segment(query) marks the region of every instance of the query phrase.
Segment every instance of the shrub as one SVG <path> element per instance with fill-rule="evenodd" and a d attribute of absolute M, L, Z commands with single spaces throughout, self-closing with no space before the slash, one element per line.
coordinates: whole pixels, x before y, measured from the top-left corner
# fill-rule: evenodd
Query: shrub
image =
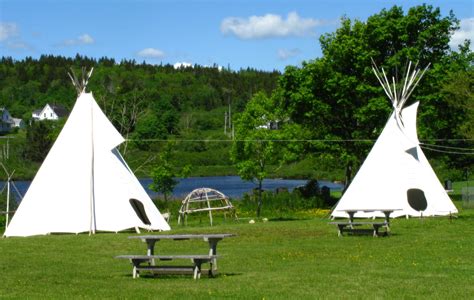
<path fill-rule="evenodd" d="M 326 187 L 314 189 L 317 184 L 315 181 L 307 185 L 308 189 L 303 188 L 299 189 L 295 189 L 292 193 L 284 190 L 278 192 L 264 191 L 262 194 L 262 199 L 263 203 L 262 208 L 262 213 L 266 215 L 279 216 L 303 210 L 308 210 L 316 208 L 327 208 L 332 206 L 337 201 L 329 195 L 329 191 Z M 252 213 L 256 211 L 257 201 L 256 190 L 252 193 L 244 195 L 241 201 L 235 201 L 238 210 L 238 214 L 243 215 L 252 215 Z"/>

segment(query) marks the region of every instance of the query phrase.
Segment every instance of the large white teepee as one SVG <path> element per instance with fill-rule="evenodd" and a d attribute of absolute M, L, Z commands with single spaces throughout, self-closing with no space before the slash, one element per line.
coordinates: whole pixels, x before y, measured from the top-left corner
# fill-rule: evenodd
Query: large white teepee
<path fill-rule="evenodd" d="M 419 145 L 416 127 L 416 117 L 419 101 L 407 107 L 403 106 L 426 70 L 420 71 L 415 67 L 411 71 L 411 62 L 408 66 L 406 78 L 402 86 L 397 90 L 395 86 L 395 81 L 392 77 L 392 85 L 387 79 L 384 71 L 380 72 L 374 64 L 373 70 L 391 101 L 394 109 L 382 132 L 350 185 L 331 214 L 332 217 L 349 217 L 344 210 L 399 209 L 392 212 L 391 217 L 408 216 L 427 216 L 446 215 L 457 213 L 457 210 L 435 174 Z M 362 212 L 356 212 L 355 217 L 383 217 L 381 212 Z"/>
<path fill-rule="evenodd" d="M 104 231 L 116 232 L 121 230 L 138 227 L 155 230 L 169 230 L 170 228 L 116 148 L 124 139 L 107 118 L 95 101 L 91 93 L 86 93 L 82 90 L 68 119 L 57 139 L 40 168 L 5 232 L 5 236 L 26 236 L 53 233 L 72 233 Z"/>

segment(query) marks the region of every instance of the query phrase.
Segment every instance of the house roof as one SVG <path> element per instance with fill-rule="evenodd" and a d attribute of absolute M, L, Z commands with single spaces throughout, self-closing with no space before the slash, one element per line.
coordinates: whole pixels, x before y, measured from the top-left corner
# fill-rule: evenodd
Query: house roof
<path fill-rule="evenodd" d="M 65 117 L 69 115 L 69 112 L 64 106 L 55 104 L 51 105 L 50 104 L 46 104 L 43 108 L 39 109 L 33 111 L 33 115 L 39 116 L 48 105 L 54 112 L 58 117 Z"/>
<path fill-rule="evenodd" d="M 68 115 L 69 113 L 67 109 L 61 105 L 59 105 L 53 104 L 55 105 L 50 105 L 50 106 L 59 118 L 60 117 L 64 117 Z"/>

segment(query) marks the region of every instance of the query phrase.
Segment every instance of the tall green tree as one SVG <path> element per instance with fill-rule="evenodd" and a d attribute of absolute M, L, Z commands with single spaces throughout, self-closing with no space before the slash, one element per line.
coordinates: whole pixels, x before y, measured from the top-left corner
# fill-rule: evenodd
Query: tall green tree
<path fill-rule="evenodd" d="M 248 103 L 244 111 L 237 119 L 235 129 L 235 140 L 232 147 L 231 154 L 231 158 L 237 169 L 239 175 L 243 180 L 254 181 L 258 182 L 257 201 L 257 217 L 260 217 L 262 205 L 262 182 L 267 176 L 268 166 L 277 162 L 279 157 L 278 146 L 274 140 L 278 140 L 280 132 L 270 128 L 272 123 L 279 121 L 278 116 L 274 114 L 274 105 L 272 99 L 268 97 L 262 92 L 255 95 Z"/>
<path fill-rule="evenodd" d="M 149 187 L 152 190 L 156 192 L 161 192 L 164 196 L 165 202 L 172 193 L 174 189 L 179 182 L 176 178 L 184 178 L 188 176 L 191 168 L 189 165 L 184 166 L 181 170 L 177 170 L 177 167 L 173 164 L 174 156 L 174 143 L 167 143 L 162 151 L 156 164 L 153 168 L 151 172 L 151 176 L 152 182 Z"/>
<path fill-rule="evenodd" d="M 391 107 L 371 69 L 371 59 L 391 74 L 401 75 L 408 60 L 418 62 L 422 67 L 431 62 L 431 68 L 411 98 L 412 102 L 421 99 L 420 113 L 421 135 L 425 137 L 447 137 L 455 131 L 452 125 L 448 128 L 444 122 L 455 124 L 458 116 L 442 114 L 453 105 L 439 94 L 446 73 L 456 65 L 466 65 L 465 60 L 456 59 L 449 47 L 450 37 L 458 27 L 458 21 L 451 11 L 447 16 L 442 16 L 440 10 L 429 5 L 422 5 L 411 8 L 405 13 L 401 7 L 395 6 L 390 9 L 385 9 L 364 21 L 342 18 L 340 27 L 334 32 L 323 35 L 320 39 L 323 57 L 303 63 L 302 68 L 288 67 L 279 82 L 279 108 L 288 112 L 292 121 L 309 130 L 312 139 L 324 139 L 334 141 L 330 143 L 308 143 L 307 151 L 314 154 L 330 153 L 345 164 L 347 177 L 352 177 L 351 168 L 359 166 L 372 144 L 360 140 L 376 140 L 391 112 Z M 458 114 L 466 113 L 457 109 Z"/>
<path fill-rule="evenodd" d="M 55 140 L 57 130 L 54 130 L 53 125 L 56 125 L 51 121 L 37 121 L 39 122 L 34 122 L 29 126 L 27 128 L 26 137 L 26 141 L 23 154 L 24 158 L 28 159 L 35 162 L 42 162 L 45 158 L 53 144 Z"/>

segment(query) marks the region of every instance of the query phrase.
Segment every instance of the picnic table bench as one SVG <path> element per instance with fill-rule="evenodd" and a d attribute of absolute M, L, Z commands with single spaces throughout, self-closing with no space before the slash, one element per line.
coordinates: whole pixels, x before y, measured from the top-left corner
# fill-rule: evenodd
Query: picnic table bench
<path fill-rule="evenodd" d="M 368 232 L 373 234 L 372 235 L 375 237 L 379 236 L 379 229 L 385 226 L 386 228 L 387 224 L 386 222 L 330 222 L 329 224 L 337 225 L 338 229 L 338 236 L 342 236 L 343 232 L 360 233 Z M 353 228 L 357 226 L 361 226 L 363 225 L 367 225 L 372 226 L 372 229 L 369 229 Z M 388 231 L 385 231 L 384 234 L 388 234 Z"/>
<path fill-rule="evenodd" d="M 338 222 L 338 221 L 331 222 L 328 224 L 336 225 L 338 228 L 338 236 L 342 236 L 343 232 L 358 233 L 371 233 L 373 237 L 378 237 L 380 228 L 386 228 L 384 235 L 388 235 L 390 231 L 390 214 L 394 211 L 401 209 L 347 209 L 345 210 L 340 210 L 347 213 L 349 220 L 345 221 Z M 354 217 L 357 212 L 375 212 L 377 211 L 383 213 L 384 217 L 384 221 L 354 221 Z M 363 225 L 367 225 L 372 228 L 358 228 Z"/>
<path fill-rule="evenodd" d="M 202 264 L 209 263 L 210 265 L 208 272 L 209 277 L 213 277 L 214 275 L 212 266 L 213 262 L 217 260 L 218 256 L 216 255 L 120 255 L 115 258 L 122 259 L 127 259 L 132 263 L 133 267 L 132 274 L 134 279 L 140 276 L 140 271 L 147 271 L 153 274 L 193 274 L 193 279 L 200 279 L 202 272 Z M 181 259 L 190 259 L 193 264 L 191 265 L 155 265 L 155 260 L 165 261 L 178 260 Z"/>
<path fill-rule="evenodd" d="M 217 246 L 218 242 L 225 238 L 234 236 L 234 234 L 187 234 L 165 235 L 150 235 L 130 236 L 129 239 L 139 239 L 146 243 L 147 248 L 146 255 L 120 255 L 115 257 L 119 259 L 127 259 L 133 264 L 133 278 L 139 277 L 140 271 L 148 271 L 154 274 L 193 274 L 194 279 L 199 279 L 203 271 L 201 267 L 203 263 L 209 263 L 209 270 L 207 270 L 209 277 L 214 277 L 217 273 Z M 192 239 L 200 239 L 208 243 L 209 249 L 207 254 L 164 255 L 155 255 L 155 243 L 162 240 L 170 240 L 177 241 L 190 240 Z M 183 260 L 184 259 L 191 260 L 192 264 L 183 266 L 154 264 L 157 261 Z"/>

